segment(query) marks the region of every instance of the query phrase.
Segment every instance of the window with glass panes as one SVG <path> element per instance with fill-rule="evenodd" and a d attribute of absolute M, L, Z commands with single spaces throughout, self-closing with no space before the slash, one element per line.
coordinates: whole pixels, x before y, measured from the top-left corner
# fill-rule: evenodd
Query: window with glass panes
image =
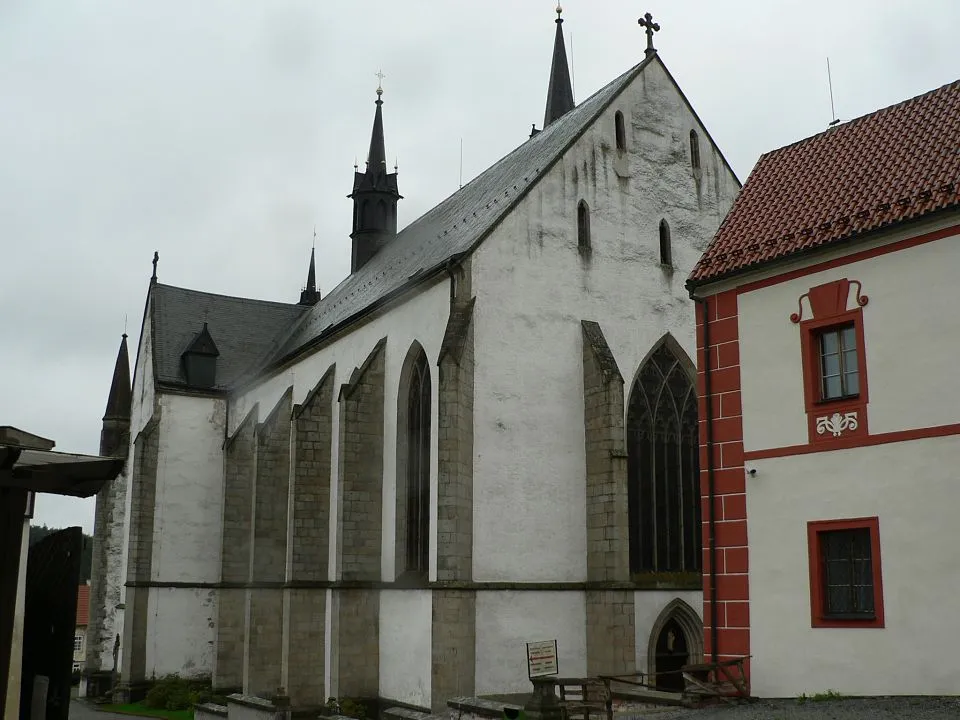
<path fill-rule="evenodd" d="M 821 532 L 819 537 L 821 554 L 823 604 L 824 616 L 828 618 L 848 618 L 873 617 L 875 611 L 870 528 L 856 528 L 851 529 Z"/>
<path fill-rule="evenodd" d="M 822 400 L 831 400 L 857 396 L 859 392 L 859 376 L 855 326 L 851 324 L 843 327 L 826 330 L 819 333 L 820 389 Z"/>

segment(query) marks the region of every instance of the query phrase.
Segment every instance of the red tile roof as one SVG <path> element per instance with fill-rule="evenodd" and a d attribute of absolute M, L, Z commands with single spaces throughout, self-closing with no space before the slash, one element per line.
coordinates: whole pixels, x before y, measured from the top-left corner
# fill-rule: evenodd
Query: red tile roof
<path fill-rule="evenodd" d="M 822 133 L 761 156 L 731 210 L 687 282 L 691 287 L 795 254 L 829 245 L 877 229 L 919 218 L 939 210 L 960 205 L 960 79 L 935 90 L 832 128 Z"/>
<path fill-rule="evenodd" d="M 86 626 L 89 621 L 90 597 L 90 586 L 86 584 L 78 585 L 77 598 L 76 626 Z"/>

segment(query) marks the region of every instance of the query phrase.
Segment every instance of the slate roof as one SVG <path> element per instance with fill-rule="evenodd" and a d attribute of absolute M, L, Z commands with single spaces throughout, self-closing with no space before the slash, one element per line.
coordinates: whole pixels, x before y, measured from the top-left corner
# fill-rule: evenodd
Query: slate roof
<path fill-rule="evenodd" d="M 307 310 L 306 306 L 233 297 L 180 288 L 157 283 L 151 286 L 151 326 L 155 379 L 160 384 L 186 386 L 180 357 L 202 329 L 205 322 L 218 350 L 216 388 L 222 389 L 230 385 L 249 368 L 258 366 L 275 346 L 279 335 Z"/>
<path fill-rule="evenodd" d="M 268 363 L 280 362 L 308 344 L 326 337 L 352 318 L 362 314 L 415 280 L 423 279 L 452 260 L 470 251 L 494 229 L 508 212 L 582 134 L 602 111 L 629 85 L 656 56 L 652 56 L 627 71 L 545 128 L 404 229 L 361 268 L 346 279 L 313 307 L 284 339 Z M 211 321 L 211 330 L 219 345 L 220 340 Z"/>
<path fill-rule="evenodd" d="M 766 263 L 833 244 L 876 230 L 960 205 L 960 80 L 938 89 L 875 112 L 762 156 L 710 245 L 687 280 L 690 288 Z"/>

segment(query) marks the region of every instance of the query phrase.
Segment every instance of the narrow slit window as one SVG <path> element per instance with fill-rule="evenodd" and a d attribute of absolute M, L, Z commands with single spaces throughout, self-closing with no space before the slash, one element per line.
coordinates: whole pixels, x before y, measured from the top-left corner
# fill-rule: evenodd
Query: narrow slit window
<path fill-rule="evenodd" d="M 662 265 L 672 267 L 672 256 L 671 233 L 669 225 L 665 219 L 660 221 L 659 230 L 660 254 L 660 262 Z"/>
<path fill-rule="evenodd" d="M 585 201 L 581 200 L 578 205 L 577 221 L 578 237 L 578 248 L 582 251 L 589 250 L 591 246 L 590 229 L 590 213 L 589 208 Z"/>
<path fill-rule="evenodd" d="M 626 143 L 624 119 L 622 112 L 618 111 L 615 114 L 615 128 L 616 144 L 617 150 L 622 152 L 626 150 Z"/>
<path fill-rule="evenodd" d="M 690 130 L 690 143 L 691 165 L 693 170 L 696 171 L 700 170 L 701 166 L 700 155 L 700 147 L 698 133 L 694 130 Z"/>

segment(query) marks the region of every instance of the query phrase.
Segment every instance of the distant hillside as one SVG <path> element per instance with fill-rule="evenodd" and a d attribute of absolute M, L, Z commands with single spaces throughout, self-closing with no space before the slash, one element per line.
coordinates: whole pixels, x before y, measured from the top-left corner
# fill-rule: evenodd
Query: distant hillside
<path fill-rule="evenodd" d="M 83 583 L 90 579 L 91 575 L 92 557 L 92 548 L 93 538 L 83 533 L 83 547 L 81 559 L 80 574 L 80 582 Z M 49 535 L 61 529 L 59 528 L 49 528 L 45 525 L 35 526 L 31 524 L 30 529 L 29 545 L 32 545 Z"/>

